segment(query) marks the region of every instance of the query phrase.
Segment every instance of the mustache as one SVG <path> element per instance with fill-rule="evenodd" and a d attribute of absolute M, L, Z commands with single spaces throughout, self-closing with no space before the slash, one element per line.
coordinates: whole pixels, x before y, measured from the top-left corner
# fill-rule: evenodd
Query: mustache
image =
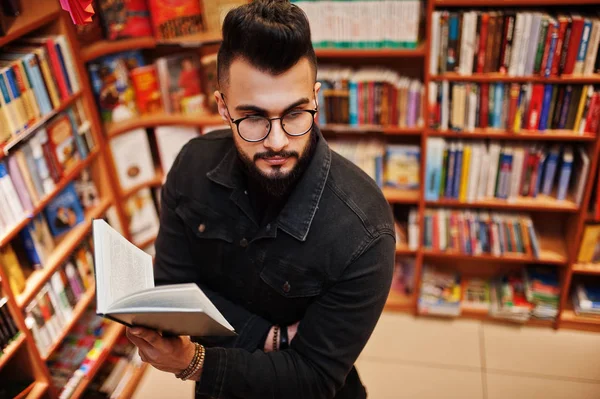
<path fill-rule="evenodd" d="M 255 162 L 260 159 L 263 159 L 276 157 L 287 158 L 294 157 L 299 158 L 299 156 L 298 152 L 294 151 L 281 151 L 277 152 L 270 150 L 265 152 L 257 153 L 254 155 L 253 159 Z"/>

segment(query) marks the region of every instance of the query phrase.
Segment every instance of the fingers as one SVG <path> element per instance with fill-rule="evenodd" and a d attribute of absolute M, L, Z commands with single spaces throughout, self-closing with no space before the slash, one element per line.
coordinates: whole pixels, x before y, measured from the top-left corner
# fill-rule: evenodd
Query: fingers
<path fill-rule="evenodd" d="M 144 340 L 153 346 L 158 346 L 162 342 L 163 338 L 159 333 L 153 330 L 145 328 L 139 327 L 134 327 L 127 330 L 134 336 L 140 338 Z"/>

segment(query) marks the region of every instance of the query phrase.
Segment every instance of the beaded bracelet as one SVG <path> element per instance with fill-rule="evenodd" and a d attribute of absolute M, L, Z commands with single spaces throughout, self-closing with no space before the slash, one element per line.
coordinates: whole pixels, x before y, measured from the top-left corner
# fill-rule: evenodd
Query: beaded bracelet
<path fill-rule="evenodd" d="M 196 365 L 192 370 L 189 375 L 188 375 L 181 379 L 185 380 L 183 381 L 187 380 L 196 374 L 203 367 L 205 358 L 205 353 L 206 353 L 204 345 L 200 345 L 200 352 L 199 359 Z"/>
<path fill-rule="evenodd" d="M 278 342 L 279 330 L 279 326 L 274 326 L 273 345 L 273 351 L 277 351 L 278 349 Z"/>
<path fill-rule="evenodd" d="M 195 343 L 194 342 L 195 348 L 194 356 L 188 367 L 181 372 L 177 374 L 176 373 L 176 378 L 182 379 L 186 376 L 189 376 L 191 371 L 195 367 L 197 362 L 198 362 L 200 353 L 200 349 L 198 348 L 202 345 Z"/>

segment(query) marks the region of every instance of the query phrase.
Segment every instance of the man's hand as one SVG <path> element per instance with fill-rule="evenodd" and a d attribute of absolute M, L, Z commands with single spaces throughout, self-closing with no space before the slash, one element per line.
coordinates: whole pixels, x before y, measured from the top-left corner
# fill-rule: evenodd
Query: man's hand
<path fill-rule="evenodd" d="M 195 351 L 195 346 L 188 336 L 180 337 L 164 337 L 154 330 L 137 327 L 126 329 L 126 335 L 131 342 L 138 347 L 140 356 L 143 361 L 162 371 L 176 374 L 181 372 L 186 369 L 193 359 Z"/>
<path fill-rule="evenodd" d="M 272 326 L 269 332 L 265 341 L 264 348 L 264 352 L 268 353 L 269 352 L 273 352 L 274 350 L 273 346 L 274 326 Z M 299 322 L 296 323 L 287 327 L 288 331 L 288 338 L 290 345 L 298 330 Z M 279 336 L 278 341 L 278 345 L 281 341 Z"/>

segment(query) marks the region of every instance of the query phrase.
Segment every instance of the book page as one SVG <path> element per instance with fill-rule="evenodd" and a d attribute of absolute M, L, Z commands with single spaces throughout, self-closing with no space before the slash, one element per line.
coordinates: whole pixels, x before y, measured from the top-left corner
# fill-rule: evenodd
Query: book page
<path fill-rule="evenodd" d="M 154 280 L 151 256 L 129 242 L 102 220 L 94 220 L 94 240 L 96 260 L 97 306 L 97 312 L 103 314 L 110 305 L 119 299 L 139 291 L 154 287 Z"/>

